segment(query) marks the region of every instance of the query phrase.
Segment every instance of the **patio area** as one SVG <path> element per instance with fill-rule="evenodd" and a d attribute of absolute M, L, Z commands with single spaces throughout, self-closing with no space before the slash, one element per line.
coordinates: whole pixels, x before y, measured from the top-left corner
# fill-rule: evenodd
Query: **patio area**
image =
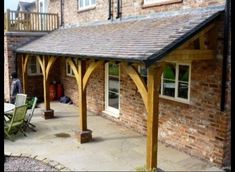
<path fill-rule="evenodd" d="M 21 134 L 14 136 L 15 142 L 5 139 L 4 142 L 4 151 L 8 153 L 20 153 L 40 156 L 60 163 L 73 171 L 134 171 L 143 169 L 146 161 L 146 137 L 128 128 L 121 126 L 114 122 L 92 113 L 88 111 L 88 129 L 91 129 L 93 138 L 92 142 L 80 144 L 75 136 L 75 132 L 79 129 L 78 107 L 72 105 L 62 104 L 58 102 L 51 102 L 51 107 L 55 112 L 55 118 L 53 119 L 45 120 L 41 115 L 43 104 L 39 104 L 32 119 L 32 122 L 36 127 L 37 132 L 27 130 L 27 137 L 25 137 Z M 184 153 L 158 142 L 158 168 L 164 171 L 224 171 L 209 163 L 190 156 Z"/>

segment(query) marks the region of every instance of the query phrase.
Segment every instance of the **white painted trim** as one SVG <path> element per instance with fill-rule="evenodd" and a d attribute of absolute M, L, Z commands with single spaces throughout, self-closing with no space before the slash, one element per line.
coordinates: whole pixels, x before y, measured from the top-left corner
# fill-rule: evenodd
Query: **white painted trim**
<path fill-rule="evenodd" d="M 118 99 L 119 103 L 119 109 L 114 108 L 109 106 L 108 103 L 109 98 L 108 95 L 109 95 L 108 88 L 108 76 L 109 70 L 108 72 L 109 63 L 106 63 L 105 66 L 105 109 L 104 113 L 105 111 L 107 115 L 108 114 L 117 118 L 119 117 L 120 113 L 120 64 L 119 67 L 119 101 Z"/>

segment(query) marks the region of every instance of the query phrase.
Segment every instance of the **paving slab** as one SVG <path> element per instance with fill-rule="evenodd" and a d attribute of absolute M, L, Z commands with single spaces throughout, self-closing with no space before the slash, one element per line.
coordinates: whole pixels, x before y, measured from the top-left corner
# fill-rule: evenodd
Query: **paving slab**
<path fill-rule="evenodd" d="M 145 166 L 146 152 L 146 137 L 130 129 L 120 125 L 112 121 L 90 112 L 88 112 L 88 128 L 92 130 L 93 141 L 84 144 L 80 144 L 75 136 L 75 132 L 79 130 L 79 120 L 78 107 L 72 105 L 62 104 L 58 102 L 51 102 L 51 107 L 54 111 L 55 118 L 46 120 L 41 115 L 41 111 L 45 105 L 39 103 L 39 107 L 35 109 L 35 113 L 32 119 L 32 122 L 36 127 L 37 132 L 27 130 L 27 137 L 25 137 L 21 134 L 17 134 L 14 138 L 15 142 L 5 139 L 4 142 L 4 151 L 9 153 L 24 154 L 29 154 L 35 156 L 43 157 L 50 161 L 58 162 L 67 168 L 73 171 L 135 171 Z M 159 142 L 158 153 L 158 168 L 164 171 L 224 171 L 207 162 L 200 160 Z"/>

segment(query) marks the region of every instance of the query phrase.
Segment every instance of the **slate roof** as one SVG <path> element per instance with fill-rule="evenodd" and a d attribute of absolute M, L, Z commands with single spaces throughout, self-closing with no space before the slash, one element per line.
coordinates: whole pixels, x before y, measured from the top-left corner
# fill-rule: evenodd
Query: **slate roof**
<path fill-rule="evenodd" d="M 87 58 L 104 59 L 120 61 L 122 60 L 131 61 L 141 61 L 147 66 L 162 58 L 162 57 L 176 48 L 216 19 L 224 11 L 224 7 L 219 7 L 185 10 L 174 12 L 157 13 L 151 16 L 127 20 L 119 22 L 107 23 L 98 23 L 86 26 L 82 26 L 76 27 L 59 29 L 48 34 L 17 49 L 16 52 L 21 53 L 25 53 L 47 55 L 67 56 L 83 58 Z"/>

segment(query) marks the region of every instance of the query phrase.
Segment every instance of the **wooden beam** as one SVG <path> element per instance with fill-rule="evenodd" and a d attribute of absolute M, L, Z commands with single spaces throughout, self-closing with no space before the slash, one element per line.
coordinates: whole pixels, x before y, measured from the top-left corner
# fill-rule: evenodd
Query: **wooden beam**
<path fill-rule="evenodd" d="M 189 50 L 185 49 L 183 50 L 179 49 L 181 50 L 176 50 L 169 54 L 164 58 L 163 57 L 163 61 L 185 61 L 202 60 L 210 60 L 215 58 L 215 51 L 213 50 Z"/>
<path fill-rule="evenodd" d="M 217 24 L 213 23 L 211 24 L 204 29 L 202 31 L 195 35 L 191 38 L 185 43 L 178 48 L 180 49 L 184 49 L 185 48 L 191 43 L 200 37 L 205 34 L 216 26 L 216 25 Z"/>
<path fill-rule="evenodd" d="M 26 94 L 27 88 L 28 79 L 27 72 L 27 68 L 29 56 L 28 53 L 25 57 L 25 59 L 23 55 L 22 56 L 22 73 L 23 87 L 23 93 Z"/>
<path fill-rule="evenodd" d="M 95 62 L 95 61 L 91 63 L 90 63 L 83 78 L 83 91 L 85 91 L 88 84 L 88 82 L 90 78 L 91 75 L 96 68 L 104 63 L 104 61 L 99 61 Z"/>
<path fill-rule="evenodd" d="M 148 111 L 147 106 L 147 87 L 144 81 L 140 75 L 138 71 L 136 71 L 136 70 L 133 66 L 129 65 L 126 63 L 122 63 L 124 68 L 124 69 L 133 81 L 137 87 L 139 91 L 145 105 L 147 111 Z"/>
<path fill-rule="evenodd" d="M 147 170 L 151 170 L 155 168 L 157 169 L 157 159 L 158 139 L 158 127 L 159 107 L 159 90 L 160 86 L 161 76 L 163 69 L 163 65 L 161 64 L 157 64 L 152 66 L 148 69 L 147 79 L 148 81 L 147 85 L 148 89 L 147 110 L 148 112 L 147 121 L 147 145 L 146 143 L 147 149 L 146 151 L 147 153 L 146 161 L 147 165 Z"/>

